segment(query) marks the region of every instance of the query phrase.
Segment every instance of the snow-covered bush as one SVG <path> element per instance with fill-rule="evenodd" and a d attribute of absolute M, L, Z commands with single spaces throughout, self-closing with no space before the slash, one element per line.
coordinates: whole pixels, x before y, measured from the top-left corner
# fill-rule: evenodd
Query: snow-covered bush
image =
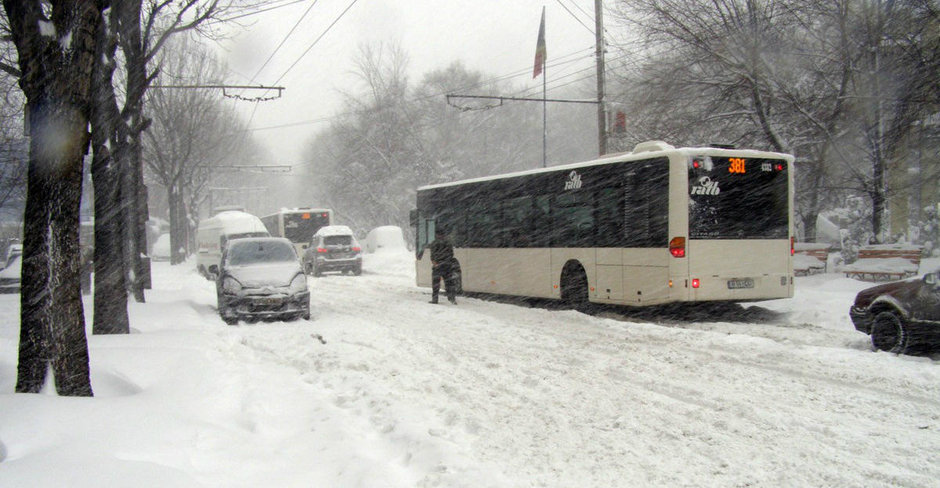
<path fill-rule="evenodd" d="M 872 243 L 873 235 L 871 224 L 871 208 L 866 199 L 862 197 L 851 197 L 846 200 L 846 206 L 832 211 L 833 216 L 838 216 L 838 220 L 842 222 L 842 249 L 841 254 L 842 262 L 850 263 L 856 260 L 859 247 Z"/>
<path fill-rule="evenodd" d="M 911 238 L 913 242 L 924 246 L 925 255 L 930 256 L 940 256 L 940 213 L 937 205 L 931 205 L 924 208 L 919 222 L 911 222 Z"/>

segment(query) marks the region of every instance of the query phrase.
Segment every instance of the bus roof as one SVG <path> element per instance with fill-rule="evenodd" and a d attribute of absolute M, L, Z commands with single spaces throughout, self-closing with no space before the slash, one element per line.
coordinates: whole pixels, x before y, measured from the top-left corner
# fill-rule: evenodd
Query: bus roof
<path fill-rule="evenodd" d="M 328 208 L 301 207 L 300 207 L 295 208 L 282 208 L 278 210 L 275 214 L 282 213 L 286 214 L 287 213 L 316 212 L 331 212 L 332 210 Z"/>
<path fill-rule="evenodd" d="M 489 176 L 422 186 L 417 191 L 474 183 L 559 171 L 638 160 L 643 160 L 675 154 L 685 154 L 689 156 L 707 155 L 712 156 L 739 156 L 755 158 L 775 158 L 787 160 L 790 164 L 795 159 L 792 155 L 774 152 L 749 149 L 733 149 L 705 146 L 676 148 L 660 141 L 648 141 L 637 145 L 633 152 L 620 153 L 607 155 L 603 158 L 543 168 L 539 168 Z"/>

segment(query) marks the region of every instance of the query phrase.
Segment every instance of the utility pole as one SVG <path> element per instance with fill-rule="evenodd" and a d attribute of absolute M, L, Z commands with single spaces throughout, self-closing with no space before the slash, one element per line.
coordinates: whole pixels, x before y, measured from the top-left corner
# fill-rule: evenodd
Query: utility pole
<path fill-rule="evenodd" d="M 595 0 L 595 25 L 596 59 L 597 97 L 597 103 L 598 113 L 597 113 L 599 156 L 602 156 L 608 153 L 607 134 L 607 120 L 605 102 L 605 53 L 603 23 L 603 4 L 602 0 Z"/>

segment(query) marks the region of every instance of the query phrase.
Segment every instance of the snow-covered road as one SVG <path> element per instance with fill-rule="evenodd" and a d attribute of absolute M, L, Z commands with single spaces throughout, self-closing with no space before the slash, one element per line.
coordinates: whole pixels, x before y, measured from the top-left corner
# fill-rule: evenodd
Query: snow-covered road
<path fill-rule="evenodd" d="M 940 371 L 936 360 L 870 352 L 865 336 L 854 331 L 846 313 L 852 296 L 867 285 L 831 275 L 799 278 L 797 298 L 760 304 L 760 309 L 727 308 L 695 318 L 606 311 L 594 316 L 462 297 L 458 306 L 428 304 L 429 291 L 416 288 L 408 255 L 369 255 L 363 275 L 311 278 L 313 314 L 311 322 L 265 323 L 226 327 L 215 314 L 213 286 L 187 270 L 157 267 L 149 303 L 131 308 L 139 333 L 124 338 L 91 338 L 97 397 L 85 403 L 137 397 L 137 406 L 159 416 L 178 408 L 179 424 L 163 420 L 179 433 L 180 452 L 168 455 L 163 442 L 142 442 L 132 457 L 166 466 L 199 486 L 640 486 L 801 486 L 917 487 L 940 486 Z M 0 445 L 6 445 L 6 462 L 0 462 L 0 480 L 47 479 L 16 464 L 34 451 L 23 424 L 38 421 L 23 395 L 9 395 L 15 375 L 15 327 L 8 325 L 16 311 L 1 302 L 4 324 L 0 338 L 0 409 L 15 408 L 14 421 L 0 420 Z M 108 437 L 108 418 L 100 418 L 101 425 L 82 435 Z M 144 436 L 167 435 L 128 427 L 117 427 Z M 147 348 L 140 358 L 127 352 Z"/>

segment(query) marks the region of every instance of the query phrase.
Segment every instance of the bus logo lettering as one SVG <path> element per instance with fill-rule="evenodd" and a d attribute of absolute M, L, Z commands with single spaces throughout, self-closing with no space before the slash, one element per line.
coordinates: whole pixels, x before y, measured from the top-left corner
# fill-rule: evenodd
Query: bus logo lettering
<path fill-rule="evenodd" d="M 709 177 L 705 176 L 700 178 L 697 184 L 691 188 L 691 195 L 718 195 L 720 192 L 718 181 L 712 181 Z"/>
<path fill-rule="evenodd" d="M 581 176 L 575 171 L 571 171 L 568 176 L 567 180 L 564 187 L 565 190 L 579 189 L 582 187 L 582 183 Z"/>

